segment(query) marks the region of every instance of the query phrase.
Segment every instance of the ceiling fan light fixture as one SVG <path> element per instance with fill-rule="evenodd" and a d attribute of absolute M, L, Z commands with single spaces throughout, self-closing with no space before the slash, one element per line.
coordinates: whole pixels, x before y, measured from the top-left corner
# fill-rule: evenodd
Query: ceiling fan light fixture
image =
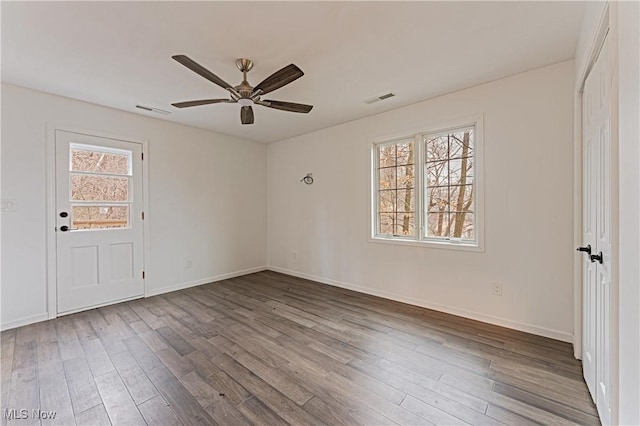
<path fill-rule="evenodd" d="M 252 99 L 248 98 L 241 98 L 237 101 L 240 105 L 245 106 L 250 106 L 254 105 L 254 101 Z"/>

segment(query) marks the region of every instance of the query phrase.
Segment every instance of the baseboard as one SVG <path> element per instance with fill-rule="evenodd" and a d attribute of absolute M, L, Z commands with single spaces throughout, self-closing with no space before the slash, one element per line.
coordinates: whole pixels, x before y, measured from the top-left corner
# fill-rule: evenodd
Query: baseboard
<path fill-rule="evenodd" d="M 409 304 L 491 324 L 509 328 L 570 343 L 573 341 L 573 334 L 493 316 L 413 298 L 409 298 L 388 292 L 376 290 L 353 284 L 274 266 L 261 266 L 205 278 L 156 289 L 146 292 L 145 297 L 166 293 L 245 275 L 262 271 L 269 270 L 342 288 L 387 299 Z M 47 313 L 40 314 L 0 324 L 0 330 L 6 330 L 50 319 Z"/>
<path fill-rule="evenodd" d="M 49 319 L 48 312 L 39 314 L 23 318 L 5 323 L 0 324 L 0 330 L 3 331 L 23 326 L 38 322 L 44 321 Z"/>
<path fill-rule="evenodd" d="M 177 284 L 157 289 L 153 289 L 145 292 L 145 297 L 150 297 L 156 295 L 167 293 L 179 290 L 197 286 L 214 282 L 237 277 L 249 274 L 263 271 L 269 269 L 265 266 L 259 266 L 261 267 L 256 267 L 215 276 L 208 277 L 201 279 Z"/>
<path fill-rule="evenodd" d="M 402 296 L 384 291 L 376 290 L 353 284 L 317 276 L 283 268 L 269 265 L 266 269 L 273 271 L 330 285 L 392 300 L 437 311 L 508 328 L 558 340 L 569 343 L 573 343 L 573 334 L 556 330 L 519 322 L 507 319 L 458 308 L 439 304 L 423 300 Z"/>

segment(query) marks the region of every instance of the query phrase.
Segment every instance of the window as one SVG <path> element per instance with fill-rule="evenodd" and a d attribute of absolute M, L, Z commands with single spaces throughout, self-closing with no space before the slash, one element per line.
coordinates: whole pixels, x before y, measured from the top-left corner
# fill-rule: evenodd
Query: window
<path fill-rule="evenodd" d="M 131 188 L 132 172 L 132 164 L 131 151 L 79 144 L 70 144 L 70 155 L 69 168 L 70 172 L 71 222 L 73 229 L 98 229 L 125 228 L 129 226 L 129 213 L 132 200 Z"/>
<path fill-rule="evenodd" d="M 373 155 L 374 192 L 373 197 L 373 237 L 377 240 L 411 242 L 481 249 L 481 223 L 479 216 L 481 204 L 478 177 L 481 136 L 481 120 L 477 119 L 466 125 L 449 127 L 444 130 L 421 132 L 408 137 L 375 143 Z"/>
<path fill-rule="evenodd" d="M 378 194 L 379 209 L 378 213 L 380 233 L 389 235 L 410 236 L 415 236 L 415 166 L 414 141 L 409 140 L 381 145 L 378 150 L 378 175 L 379 179 Z"/>

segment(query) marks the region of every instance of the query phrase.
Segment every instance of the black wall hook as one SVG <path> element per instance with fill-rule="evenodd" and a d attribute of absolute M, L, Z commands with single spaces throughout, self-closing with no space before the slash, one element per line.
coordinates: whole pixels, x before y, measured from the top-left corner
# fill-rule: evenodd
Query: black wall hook
<path fill-rule="evenodd" d="M 303 177 L 300 181 L 305 183 L 305 184 L 309 185 L 313 184 L 314 180 L 312 174 L 313 173 L 308 173 L 307 175 Z"/>

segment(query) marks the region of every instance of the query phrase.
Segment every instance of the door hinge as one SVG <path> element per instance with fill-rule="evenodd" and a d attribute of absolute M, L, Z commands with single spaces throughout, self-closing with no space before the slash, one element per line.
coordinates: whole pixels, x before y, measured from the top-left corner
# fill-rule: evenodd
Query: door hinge
<path fill-rule="evenodd" d="M 144 220 L 144 212 L 141 213 L 142 220 Z"/>
<path fill-rule="evenodd" d="M 144 158 L 144 153 L 141 153 L 141 159 L 143 162 Z"/>
<path fill-rule="evenodd" d="M 145 279 L 145 271 L 142 271 L 142 279 Z"/>

